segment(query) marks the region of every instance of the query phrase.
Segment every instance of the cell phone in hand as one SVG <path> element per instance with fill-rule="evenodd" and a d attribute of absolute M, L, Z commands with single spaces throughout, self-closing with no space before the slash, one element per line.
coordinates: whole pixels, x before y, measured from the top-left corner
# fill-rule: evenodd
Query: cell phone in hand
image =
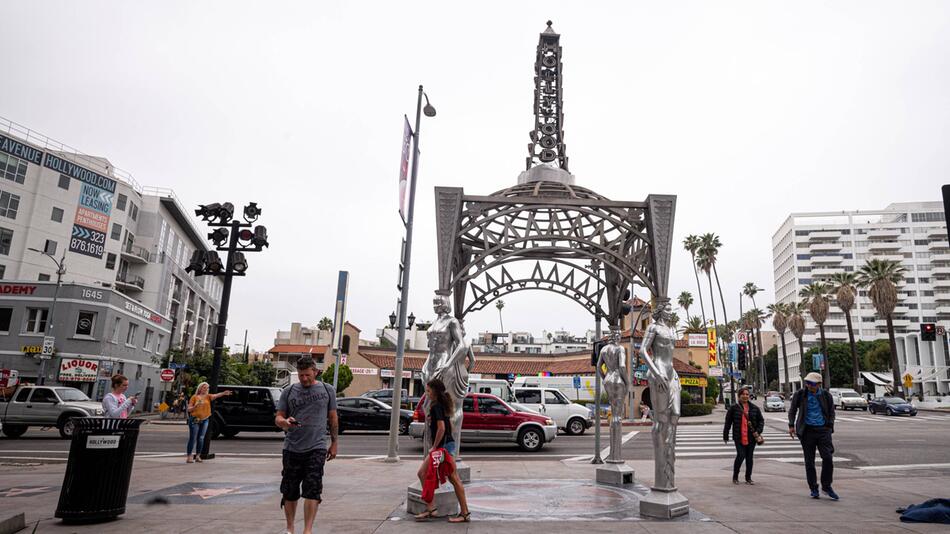
<path fill-rule="evenodd" d="M 299 421 L 295 420 L 289 420 L 288 422 L 293 426 L 300 426 L 301 424 Z"/>
<path fill-rule="evenodd" d="M 140 396 L 142 393 L 142 391 L 139 391 L 135 393 L 131 396 L 135 397 Z"/>

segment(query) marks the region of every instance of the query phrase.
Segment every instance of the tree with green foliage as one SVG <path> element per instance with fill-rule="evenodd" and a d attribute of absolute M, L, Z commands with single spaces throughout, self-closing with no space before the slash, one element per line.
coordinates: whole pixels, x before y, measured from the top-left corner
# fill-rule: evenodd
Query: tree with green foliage
<path fill-rule="evenodd" d="M 338 396 L 342 394 L 348 386 L 352 383 L 353 375 L 348 365 L 342 363 L 338 374 L 336 391 Z M 320 376 L 320 380 L 328 384 L 332 384 L 333 382 L 335 364 L 330 363 Z"/>
<path fill-rule="evenodd" d="M 331 319 L 325 316 L 318 322 L 317 326 L 318 330 L 323 331 L 332 331 L 333 327 L 333 323 Z"/>
<path fill-rule="evenodd" d="M 897 285 L 903 280 L 905 270 L 899 261 L 873 259 L 867 259 L 865 264 L 859 271 L 859 282 L 860 286 L 867 289 L 869 297 L 879 317 L 885 321 L 890 345 L 893 391 L 902 398 L 907 398 L 907 392 L 902 389 L 901 385 L 893 321 L 893 312 L 899 302 L 900 296 Z"/>

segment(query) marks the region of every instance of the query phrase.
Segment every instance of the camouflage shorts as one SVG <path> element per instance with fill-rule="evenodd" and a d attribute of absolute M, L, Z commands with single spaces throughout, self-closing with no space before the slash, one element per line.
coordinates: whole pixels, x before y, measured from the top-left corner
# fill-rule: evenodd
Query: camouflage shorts
<path fill-rule="evenodd" d="M 305 499 L 321 500 L 323 486 L 322 482 L 327 453 L 326 449 L 315 449 L 315 450 L 299 453 L 283 450 L 282 461 L 283 466 L 280 490 L 283 497 L 286 501 L 297 501 L 301 496 Z"/>

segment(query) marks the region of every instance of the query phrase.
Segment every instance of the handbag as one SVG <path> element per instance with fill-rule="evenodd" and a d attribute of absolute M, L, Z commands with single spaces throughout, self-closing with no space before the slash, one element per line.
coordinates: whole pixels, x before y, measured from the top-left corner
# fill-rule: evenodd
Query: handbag
<path fill-rule="evenodd" d="M 742 415 L 745 420 L 747 425 L 751 431 L 753 437 L 757 445 L 763 445 L 765 441 L 763 437 L 759 433 L 752 429 L 751 423 L 743 410 Z"/>

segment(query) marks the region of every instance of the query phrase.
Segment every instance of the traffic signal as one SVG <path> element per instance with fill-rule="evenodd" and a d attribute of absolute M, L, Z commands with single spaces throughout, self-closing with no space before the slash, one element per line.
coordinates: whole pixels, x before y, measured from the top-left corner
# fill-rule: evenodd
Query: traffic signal
<path fill-rule="evenodd" d="M 603 340 L 594 341 L 591 356 L 591 366 L 596 367 L 600 352 L 603 346 L 607 344 L 607 341 Z"/>
<path fill-rule="evenodd" d="M 920 326 L 920 337 L 921 341 L 936 341 L 936 325 L 933 323 L 922 323 Z"/>
<path fill-rule="evenodd" d="M 738 368 L 741 372 L 747 369 L 747 345 L 743 343 L 737 344 Z"/>

